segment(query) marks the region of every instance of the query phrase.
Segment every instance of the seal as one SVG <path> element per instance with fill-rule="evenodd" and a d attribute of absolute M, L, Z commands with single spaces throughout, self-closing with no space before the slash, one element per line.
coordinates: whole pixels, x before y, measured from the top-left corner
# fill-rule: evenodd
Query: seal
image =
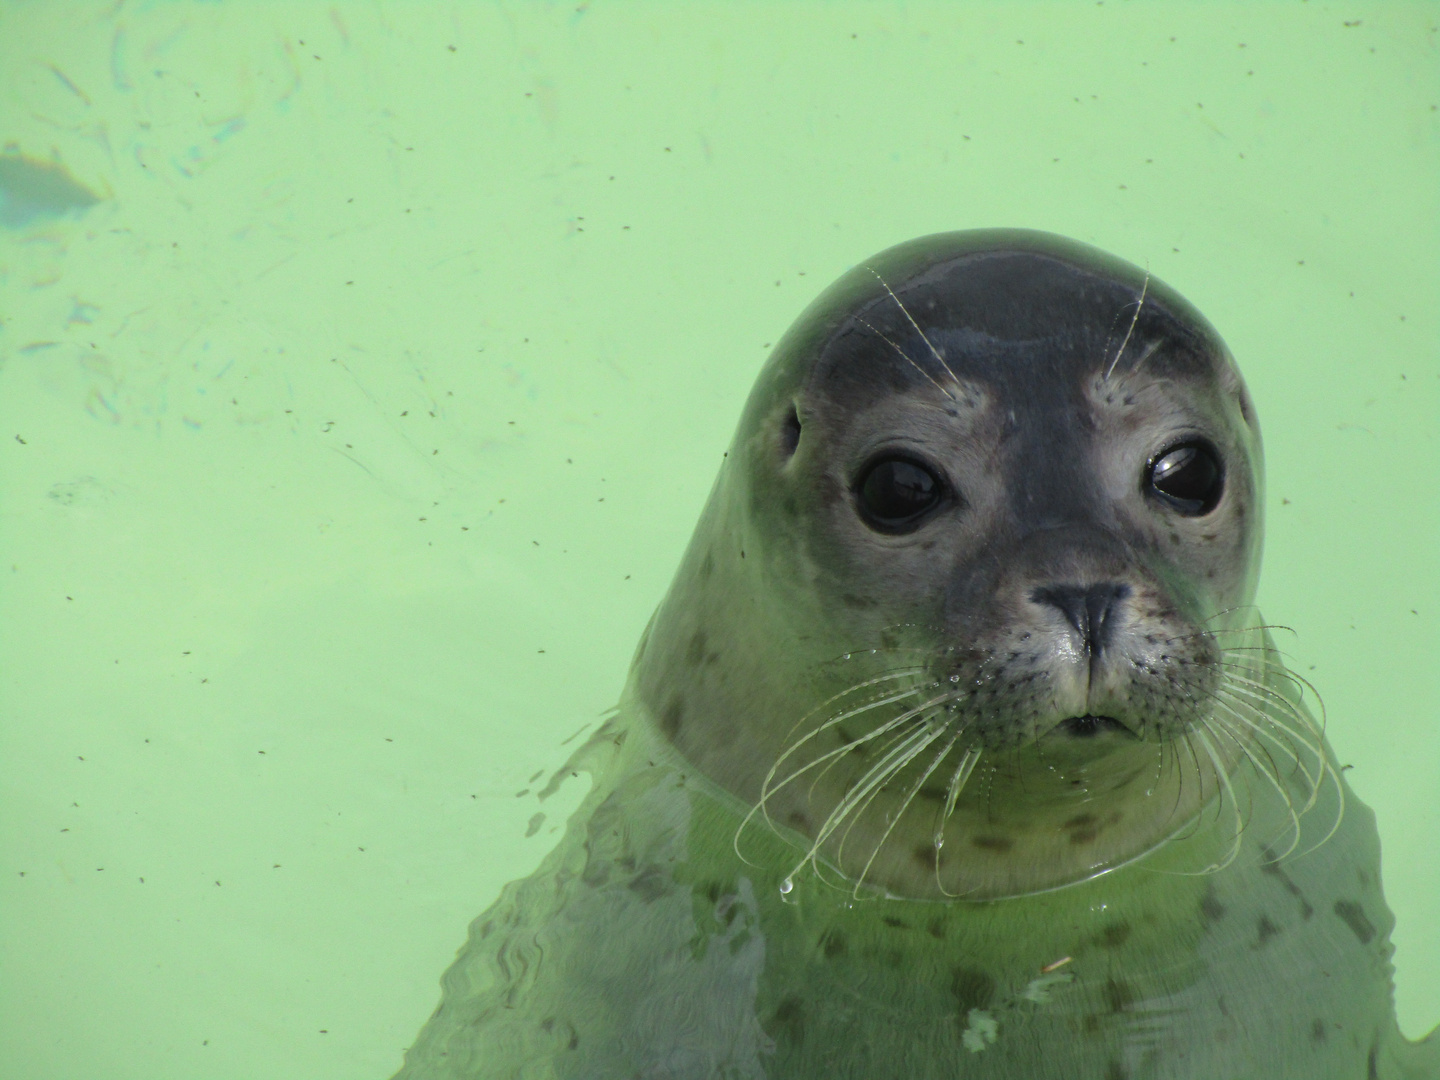
<path fill-rule="evenodd" d="M 1051 234 L 1005 230 L 940 234 L 897 246 L 842 276 L 788 330 L 762 371 L 676 578 L 641 639 L 621 706 L 549 784 L 586 769 L 596 780 L 556 851 L 477 920 L 399 1077 L 752 1078 L 1284 1078 L 1440 1078 L 1440 1037 L 1407 1044 L 1393 1019 L 1389 933 L 1373 816 L 1349 792 L 1333 754 L 1253 605 L 1262 543 L 1262 455 L 1256 412 L 1228 348 L 1194 307 L 1141 269 Z"/>

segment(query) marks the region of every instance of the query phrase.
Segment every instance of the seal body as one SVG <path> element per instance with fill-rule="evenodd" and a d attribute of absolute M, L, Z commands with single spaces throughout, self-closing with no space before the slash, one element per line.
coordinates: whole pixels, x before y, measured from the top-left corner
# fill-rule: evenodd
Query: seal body
<path fill-rule="evenodd" d="M 1353 797 L 1252 605 L 1262 544 L 1260 432 L 1242 380 L 1217 333 L 1179 296 L 1130 265 L 1049 234 L 989 231 L 932 236 L 886 251 L 823 293 L 780 342 L 759 379 L 678 576 L 641 641 L 621 708 L 551 783 L 586 769 L 596 782 L 556 851 L 477 920 L 399 1077 L 752 1078 L 1440 1078 L 1440 1039 L 1408 1045 L 1394 1024 L 1389 931 L 1373 817 Z"/>

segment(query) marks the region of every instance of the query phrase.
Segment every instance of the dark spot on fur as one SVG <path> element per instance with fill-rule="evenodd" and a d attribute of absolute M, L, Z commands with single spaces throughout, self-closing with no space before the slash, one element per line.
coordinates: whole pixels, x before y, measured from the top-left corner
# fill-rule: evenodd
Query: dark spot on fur
<path fill-rule="evenodd" d="M 677 694 L 672 696 L 662 711 L 661 718 L 661 725 L 664 732 L 669 739 L 673 741 L 677 736 L 683 721 L 684 711 L 684 705 L 683 698 Z"/>
<path fill-rule="evenodd" d="M 1367 1056 L 1367 1080 L 1379 1080 L 1380 1076 L 1378 1066 L 1378 1040 L 1372 1043 Z"/>
<path fill-rule="evenodd" d="M 1334 905 L 1334 911 L 1346 924 L 1355 935 L 1362 945 L 1367 945 L 1375 938 L 1377 931 L 1358 902 L 1353 901 L 1337 900 Z"/>
<path fill-rule="evenodd" d="M 1278 879 L 1288 892 L 1299 900 L 1301 905 L 1302 917 L 1308 920 L 1313 914 L 1313 908 L 1306 900 L 1298 886 L 1289 876 L 1281 866 L 1278 860 L 1279 856 L 1272 847 L 1267 847 L 1264 852 L 1265 859 L 1261 867 L 1262 872 Z"/>
<path fill-rule="evenodd" d="M 715 565 L 712 553 L 707 552 L 702 562 L 699 572 L 701 579 L 708 579 L 713 573 Z"/>
<path fill-rule="evenodd" d="M 838 928 L 832 928 L 824 932 L 820 939 L 820 945 L 824 955 L 828 959 L 833 959 L 844 956 L 848 950 L 848 939 L 844 932 Z"/>
<path fill-rule="evenodd" d="M 1270 939 L 1280 933 L 1280 927 L 1276 926 L 1267 916 L 1263 915 L 1259 918 L 1257 927 L 1258 935 L 1254 947 L 1258 949 L 1267 945 Z"/>
<path fill-rule="evenodd" d="M 1137 995 L 1132 985 L 1124 979 L 1108 978 L 1103 990 L 1105 1000 L 1112 1013 L 1117 1013 L 1122 1011 L 1137 1000 Z"/>
<path fill-rule="evenodd" d="M 792 810 L 787 817 L 787 822 L 799 831 L 810 835 L 811 824 L 807 816 L 802 812 L 798 810 Z"/>
<path fill-rule="evenodd" d="M 1207 885 L 1207 889 L 1200 903 L 1200 910 L 1202 917 L 1207 924 L 1216 923 L 1225 917 L 1227 909 L 1219 900 L 1212 885 Z"/>
<path fill-rule="evenodd" d="M 699 629 L 691 636 L 686 653 L 686 661 L 691 667 L 699 666 L 705 658 L 707 643 L 707 635 L 703 629 Z"/>
<path fill-rule="evenodd" d="M 933 845 L 919 845 L 914 849 L 913 854 L 915 860 L 930 869 L 934 869 L 937 864 L 937 860 L 936 851 Z"/>
<path fill-rule="evenodd" d="M 946 933 L 946 927 L 944 921 L 937 917 L 930 922 L 927 927 L 927 931 L 930 935 L 938 940 L 944 940 Z"/>
<path fill-rule="evenodd" d="M 667 893 L 669 889 L 664 870 L 657 866 L 648 866 L 628 883 L 628 888 L 639 896 L 645 903 L 650 903 Z"/>
<path fill-rule="evenodd" d="M 1103 930 L 1097 941 L 1104 949 L 1116 949 L 1122 946 L 1128 939 L 1133 931 L 1129 923 L 1123 922 L 1117 922 L 1109 925 Z"/>
<path fill-rule="evenodd" d="M 1121 1061 L 1117 1059 L 1112 1059 L 1107 1066 L 1105 1076 L 1105 1080 L 1128 1080 L 1129 1075 Z"/>
<path fill-rule="evenodd" d="M 1324 1043 L 1327 1039 L 1326 1025 L 1323 1019 L 1318 1018 L 1313 1021 L 1310 1032 L 1310 1037 L 1313 1042 L 1320 1043 Z"/>
<path fill-rule="evenodd" d="M 772 1030 L 770 1034 L 778 1040 L 796 1044 L 802 1043 L 804 1035 L 804 1008 L 801 999 L 795 995 L 790 995 L 781 1000 L 777 1005 L 772 1017 Z"/>
<path fill-rule="evenodd" d="M 1072 829 L 1069 834 L 1069 842 L 1073 845 L 1081 845 L 1091 843 L 1097 838 L 1099 829 L 1093 826 L 1088 827 Z"/>
<path fill-rule="evenodd" d="M 884 924 L 893 928 L 902 929 L 910 929 L 909 924 L 898 918 L 891 916 L 884 916 L 882 920 Z"/>
<path fill-rule="evenodd" d="M 999 853 L 1005 853 L 1013 848 L 1014 842 L 1008 838 L 996 836 L 976 836 L 971 838 L 971 842 L 974 847 Z"/>
<path fill-rule="evenodd" d="M 972 1008 L 986 1008 L 992 1000 L 995 990 L 994 980 L 985 973 L 957 967 L 952 974 L 951 992 L 956 1000 L 960 1015 L 963 1019 Z"/>

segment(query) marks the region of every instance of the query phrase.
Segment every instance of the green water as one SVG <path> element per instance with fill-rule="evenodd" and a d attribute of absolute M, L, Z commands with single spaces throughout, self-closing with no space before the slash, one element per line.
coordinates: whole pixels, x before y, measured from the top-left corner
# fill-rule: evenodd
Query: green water
<path fill-rule="evenodd" d="M 1280 643 L 1325 697 L 1331 740 L 1358 795 L 1378 813 L 1396 947 L 1398 1018 L 1413 1038 L 1440 1020 L 1440 721 L 1437 431 L 1440 427 L 1440 76 L 1437 4 L 347 4 L 48 3 L 0 4 L 0 1080 L 315 1080 L 389 1076 L 431 1009 L 467 922 L 553 846 L 579 784 L 539 807 L 531 778 L 564 758 L 563 742 L 617 699 L 633 646 L 676 565 L 765 349 L 825 283 L 876 250 L 924 232 L 1008 224 L 1060 231 L 1147 266 L 1205 311 L 1238 356 L 1263 419 L 1270 481 L 1263 611 L 1297 632 Z"/>

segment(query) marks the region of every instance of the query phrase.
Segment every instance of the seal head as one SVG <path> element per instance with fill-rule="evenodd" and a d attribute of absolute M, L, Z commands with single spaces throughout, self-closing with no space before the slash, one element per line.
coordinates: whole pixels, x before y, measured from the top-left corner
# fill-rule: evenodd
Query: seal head
<path fill-rule="evenodd" d="M 852 882 L 904 897 L 989 899 L 1050 889 L 1095 876 L 1144 854 L 1192 821 L 1271 722 L 1264 639 L 1251 608 L 1261 549 L 1261 438 L 1243 381 L 1222 339 L 1188 302 L 1140 269 L 1083 245 L 1046 233 L 998 230 L 939 234 L 896 246 L 846 274 L 812 304 L 776 347 L 756 385 L 683 563 L 636 654 L 631 693 L 685 760 Z"/>

